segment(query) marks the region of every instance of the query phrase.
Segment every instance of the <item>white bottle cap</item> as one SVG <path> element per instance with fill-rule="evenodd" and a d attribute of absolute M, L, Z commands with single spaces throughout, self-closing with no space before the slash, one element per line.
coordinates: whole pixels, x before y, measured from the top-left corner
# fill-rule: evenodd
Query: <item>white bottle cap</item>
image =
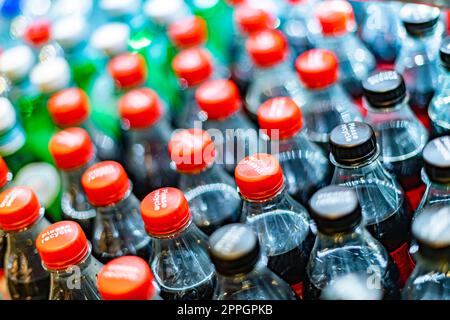
<path fill-rule="evenodd" d="M 14 108 L 11 103 L 7 98 L 1 97 L 0 98 L 0 132 L 6 131 L 7 130 L 11 128 L 15 124 L 16 120 L 16 113 Z"/>
<path fill-rule="evenodd" d="M 144 13 L 155 23 L 161 25 L 168 25 L 173 22 L 185 16 L 189 15 L 189 10 L 183 0 L 148 0 L 144 5 Z"/>
<path fill-rule="evenodd" d="M 32 69 L 30 77 L 31 83 L 37 87 L 42 93 L 51 93 L 59 90 L 69 85 L 70 79 L 70 68 L 68 62 L 64 58 L 60 57 L 54 57 L 54 58 L 41 62 Z"/>
<path fill-rule="evenodd" d="M 52 31 L 54 39 L 65 49 L 71 49 L 77 45 L 82 41 L 85 36 L 87 27 L 87 23 L 85 18 L 79 15 L 72 15 L 60 19 L 53 24 L 53 29 Z"/>
<path fill-rule="evenodd" d="M 92 36 L 90 41 L 92 46 L 96 49 L 100 51 L 109 56 L 113 56 L 127 51 L 128 46 L 128 42 L 130 35 L 130 28 L 126 24 L 122 23 L 107 23 L 95 30 Z"/>
<path fill-rule="evenodd" d="M 137 12 L 139 10 L 140 0 L 101 0 L 99 5 L 102 10 L 106 12 L 110 17 L 118 17 Z"/>
<path fill-rule="evenodd" d="M 24 45 L 19 45 L 4 51 L 0 56 L 0 73 L 4 74 L 7 78 L 14 82 L 23 79 L 30 71 L 35 62 L 35 59 L 32 50 L 28 46 Z"/>

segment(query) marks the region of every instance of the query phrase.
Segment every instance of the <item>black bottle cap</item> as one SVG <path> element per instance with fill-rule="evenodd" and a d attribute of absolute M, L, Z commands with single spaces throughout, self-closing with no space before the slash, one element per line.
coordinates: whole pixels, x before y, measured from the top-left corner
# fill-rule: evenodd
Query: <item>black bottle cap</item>
<path fill-rule="evenodd" d="M 354 229 L 361 223 L 362 217 L 361 207 L 360 207 L 357 196 L 354 190 L 348 187 L 333 185 L 321 189 L 313 195 L 309 202 L 311 218 L 315 221 L 318 231 L 325 234 L 332 234 L 350 231 Z"/>
<path fill-rule="evenodd" d="M 424 167 L 427 175 L 431 182 L 442 184 L 450 184 L 450 136 L 444 136 L 431 140 L 425 147 L 423 151 Z"/>
<path fill-rule="evenodd" d="M 406 87 L 402 76 L 395 71 L 381 71 L 371 75 L 362 82 L 364 95 L 368 103 L 375 108 L 388 108 L 393 107 L 402 101 L 406 95 Z"/>
<path fill-rule="evenodd" d="M 355 166 L 373 158 L 377 153 L 377 146 L 375 134 L 372 128 L 368 124 L 361 122 L 349 122 L 338 126 L 332 130 L 329 139 L 329 143 L 332 155 L 336 163 L 348 166 Z"/>
<path fill-rule="evenodd" d="M 442 42 L 440 49 L 440 57 L 441 63 L 445 69 L 450 70 L 450 36 L 447 36 Z"/>
<path fill-rule="evenodd" d="M 402 7 L 400 12 L 400 16 L 403 24 L 408 34 L 415 36 L 421 36 L 433 31 L 439 20 L 440 16 L 440 12 L 439 8 L 427 5 L 417 4 L 407 4 Z"/>
<path fill-rule="evenodd" d="M 209 239 L 209 253 L 212 261 L 215 266 L 217 272 L 224 275 L 233 275 L 250 272 L 254 267 L 258 261 L 260 256 L 260 248 L 257 236 L 256 235 L 251 228 L 243 224 L 235 223 L 221 227 L 212 234 Z"/>
<path fill-rule="evenodd" d="M 419 247 L 419 253 L 422 257 L 434 260 L 443 260 L 450 261 L 450 206 L 435 206 L 424 209 L 415 219 L 413 223 L 412 230 L 413 235 L 417 242 Z"/>

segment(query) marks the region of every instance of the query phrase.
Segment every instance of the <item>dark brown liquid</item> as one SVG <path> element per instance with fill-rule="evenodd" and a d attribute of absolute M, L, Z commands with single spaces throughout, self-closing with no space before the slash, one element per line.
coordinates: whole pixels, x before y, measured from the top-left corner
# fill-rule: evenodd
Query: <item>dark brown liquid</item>
<path fill-rule="evenodd" d="M 143 246 L 130 249 L 126 249 L 119 251 L 115 254 L 100 252 L 93 252 L 94 257 L 98 259 L 101 263 L 105 264 L 114 259 L 123 256 L 127 256 L 129 255 L 136 256 L 140 257 L 146 261 L 149 261 L 150 256 L 151 252 L 151 240 L 144 245 Z"/>
<path fill-rule="evenodd" d="M 7 283 L 8 289 L 12 300 L 48 300 L 49 296 L 50 286 L 50 276 L 34 281 L 30 282 L 21 282 L 8 278 Z"/>
<path fill-rule="evenodd" d="M 213 275 L 213 278 L 198 285 L 184 288 L 180 288 L 179 290 L 175 291 L 166 289 L 162 286 L 160 286 L 160 295 L 162 299 L 167 300 L 211 300 L 213 296 L 215 283 L 215 278 Z"/>

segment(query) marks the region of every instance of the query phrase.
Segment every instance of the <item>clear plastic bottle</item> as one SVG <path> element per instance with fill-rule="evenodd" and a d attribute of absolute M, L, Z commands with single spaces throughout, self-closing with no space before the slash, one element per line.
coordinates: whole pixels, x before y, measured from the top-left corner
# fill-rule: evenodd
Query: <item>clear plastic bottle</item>
<path fill-rule="evenodd" d="M 52 34 L 52 22 L 45 17 L 37 17 L 28 19 L 25 23 L 25 28 L 22 35 L 23 41 L 31 47 L 36 58 L 40 62 L 55 58 L 56 57 L 62 57 L 64 54 L 63 50 L 59 44 L 53 39 Z"/>
<path fill-rule="evenodd" d="M 114 138 L 98 128 L 90 118 L 90 106 L 89 99 L 84 90 L 74 87 L 59 91 L 51 96 L 47 103 L 47 107 L 50 115 L 54 123 L 61 128 L 76 127 L 80 127 L 86 130 L 91 138 L 96 148 L 99 159 L 105 160 L 120 159 L 120 148 L 118 143 Z"/>
<path fill-rule="evenodd" d="M 192 221 L 188 203 L 182 192 L 174 188 L 161 188 L 150 193 L 141 203 L 141 213 L 148 233 L 152 238 L 152 254 L 149 263 L 160 289 L 160 296 L 166 300 L 208 300 L 212 299 L 215 282 L 215 274 L 214 267 L 209 258 L 207 249 L 208 245 L 208 238 Z"/>
<path fill-rule="evenodd" d="M 7 96 L 13 94 L 14 97 L 14 92 L 18 92 L 18 94 L 27 86 L 29 73 L 36 62 L 36 58 L 34 56 L 32 51 L 28 45 L 20 44 L 15 46 L 5 49 L 0 56 L 0 70 L 1 78 L 4 83 L 5 88 L 2 90 L 2 94 Z"/>
<path fill-rule="evenodd" d="M 233 180 L 221 166 L 215 164 L 215 148 L 210 136 L 207 132 L 199 129 L 190 129 L 179 131 L 173 135 L 169 143 L 169 152 L 180 176 L 179 186 L 188 201 L 193 221 L 201 231 L 209 235 L 217 229 L 222 226 L 229 223 L 238 221 L 240 217 L 241 207 L 242 203 Z"/>
<path fill-rule="evenodd" d="M 440 12 L 439 8 L 427 5 L 411 4 L 405 4 L 400 12 L 400 17 L 405 28 L 407 35 L 403 40 L 400 52 L 395 63 L 395 68 L 404 78 L 410 97 L 409 103 L 416 112 L 425 113 L 436 89 L 437 81 L 437 73 L 436 62 L 443 32 L 443 25 L 439 22 L 440 16 Z"/>
<path fill-rule="evenodd" d="M 442 43 L 440 50 L 440 58 L 441 72 L 439 80 L 439 85 L 435 94 L 430 104 L 428 111 L 428 115 L 431 121 L 432 136 L 446 135 L 450 134 L 450 62 L 450 37 L 447 37 Z"/>
<path fill-rule="evenodd" d="M 371 280 L 370 276 L 363 272 L 356 272 L 339 276 L 324 288 L 320 297 L 321 300 L 381 300 L 383 297 L 383 290 L 374 286 L 369 286 Z"/>
<path fill-rule="evenodd" d="M 384 166 L 395 175 L 397 179 L 407 193 L 407 197 L 412 209 L 416 209 L 425 188 L 420 177 L 420 172 L 423 165 L 422 156 L 422 151 L 428 139 L 428 132 L 408 106 L 405 84 L 401 75 L 394 71 L 383 71 L 374 74 L 364 80 L 363 85 L 367 114 L 364 121 L 371 125 L 375 132 L 379 143 L 381 160 Z"/>
<path fill-rule="evenodd" d="M 170 156 L 167 151 L 167 145 L 169 141 L 172 130 L 170 125 L 163 116 L 165 112 L 160 99 L 156 92 L 148 88 L 139 88 L 128 92 L 120 98 L 118 103 L 119 113 L 121 117 L 124 148 L 124 165 L 134 185 L 134 192 L 139 199 L 143 198 L 151 191 L 164 186 L 177 186 L 178 182 L 178 175 L 175 170 L 170 164 Z"/>
<path fill-rule="evenodd" d="M 260 128 L 266 131 L 268 138 L 277 142 L 277 150 L 271 150 L 272 154 L 276 156 L 282 168 L 288 193 L 303 205 L 307 205 L 308 201 L 312 194 L 322 187 L 327 185 L 331 177 L 331 169 L 328 158 L 320 147 L 308 139 L 303 129 L 302 111 L 292 99 L 287 97 L 277 97 L 267 101 L 258 109 L 258 120 Z"/>
<path fill-rule="evenodd" d="M 61 208 L 64 219 L 76 221 L 82 228 L 85 234 L 90 238 L 92 234 L 92 228 L 96 215 L 95 209 L 88 203 L 81 184 L 81 178 L 84 171 L 96 162 L 96 153 L 92 142 L 89 136 L 85 130 L 80 128 L 68 128 L 55 134 L 50 141 L 49 148 L 56 165 L 61 172 L 63 183 L 63 194 L 61 200 Z"/>
<path fill-rule="evenodd" d="M 300 84 L 296 75 L 292 68 L 289 57 L 289 50 L 287 41 L 283 33 L 277 30 L 266 29 L 262 31 L 256 32 L 251 34 L 246 41 L 246 49 L 255 67 L 255 71 L 245 99 L 247 109 L 251 117 L 256 121 L 258 108 L 266 101 L 271 98 L 281 96 L 295 97 L 296 102 L 301 108 L 304 104 L 304 90 Z"/>
<path fill-rule="evenodd" d="M 282 170 L 278 161 L 274 156 L 260 153 L 243 159 L 236 168 L 235 179 L 244 202 L 242 210 L 242 221 L 251 226 L 257 234 L 264 253 L 268 258 L 268 267 L 290 285 L 299 298 L 303 298 L 304 282 L 306 278 L 306 267 L 311 249 L 314 241 L 314 236 L 310 228 L 310 220 L 306 209 L 289 195 L 285 186 Z"/>
<path fill-rule="evenodd" d="M 381 244 L 371 236 L 362 224 L 362 212 L 356 192 L 349 187 L 339 186 L 328 186 L 318 191 L 310 200 L 310 213 L 316 224 L 318 232 L 307 268 L 308 278 L 308 285 L 305 293 L 306 299 L 317 299 L 322 296 L 322 291 L 335 280 L 342 276 L 356 272 L 364 273 L 370 277 L 367 288 L 382 289 L 385 299 L 399 299 L 398 280 L 398 270 Z"/>
<path fill-rule="evenodd" d="M 294 300 L 296 296 L 288 284 L 267 268 L 265 261 L 265 257 L 261 252 L 258 237 L 251 228 L 243 224 L 230 224 L 219 229 L 210 236 L 209 243 L 209 251 L 211 259 L 216 269 L 217 275 L 217 284 L 214 291 L 214 300 Z"/>
<path fill-rule="evenodd" d="M 245 157 L 256 152 L 259 141 L 258 140 L 256 128 L 242 110 L 242 101 L 237 87 L 231 80 L 219 79 L 217 80 L 210 80 L 202 84 L 196 91 L 195 96 L 198 106 L 205 114 L 206 120 L 202 126 L 213 136 L 217 154 L 216 162 L 224 166 L 229 173 L 233 175 L 236 164 Z"/>
<path fill-rule="evenodd" d="M 96 208 L 96 219 L 94 224 L 92 242 L 93 250 L 93 254 L 100 262 L 105 263 L 115 258 L 126 255 L 137 255 L 147 260 L 150 255 L 150 239 L 145 232 L 144 225 L 139 214 L 139 201 L 132 192 L 132 188 L 127 175 L 123 168 L 119 163 L 112 161 L 104 161 L 93 165 L 86 170 L 82 176 L 81 182 L 85 193 L 90 204 Z"/>
<path fill-rule="evenodd" d="M 379 159 L 380 148 L 377 143 L 374 131 L 369 125 L 361 122 L 353 122 L 335 127 L 330 136 L 331 161 L 335 166 L 335 170 L 331 184 L 347 186 L 354 189 L 358 198 L 362 211 L 365 226 L 376 239 L 382 243 L 397 266 L 400 273 L 400 285 L 403 286 L 414 266 L 413 262 L 409 254 L 410 230 L 411 215 L 402 189 L 395 179 L 382 165 Z"/>
<path fill-rule="evenodd" d="M 355 34 L 356 25 L 353 10 L 349 2 L 341 0 L 333 0 L 318 3 L 315 8 L 315 14 L 321 26 L 321 35 L 316 35 L 315 43 L 316 47 L 326 49 L 334 52 L 338 58 L 339 64 L 339 80 L 348 93 L 354 97 L 358 97 L 362 95 L 361 81 L 367 77 L 376 67 L 376 59 Z"/>
<path fill-rule="evenodd" d="M 44 217 L 44 210 L 40 205 L 37 198 L 31 189 L 24 187 L 12 187 L 0 193 L 0 228 L 6 235 L 7 246 L 5 257 L 5 267 L 7 286 L 10 298 L 14 300 L 47 300 L 50 288 L 50 276 L 42 267 L 40 258 L 36 251 L 35 240 L 40 232 L 50 224 Z"/>
<path fill-rule="evenodd" d="M 96 284 L 97 275 L 103 265 L 91 256 L 91 247 L 81 228 L 76 222 L 70 221 L 62 221 L 51 225 L 42 230 L 35 240 L 37 250 L 42 260 L 43 267 L 50 273 L 51 284 L 50 288 L 49 300 L 100 300 L 100 296 Z"/>
<path fill-rule="evenodd" d="M 98 275 L 97 282 L 97 286 L 100 294 L 103 300 L 160 300 L 158 293 L 158 288 L 154 281 L 154 277 L 150 268 L 148 262 L 139 257 L 125 256 L 113 260 L 103 266 Z"/>
<path fill-rule="evenodd" d="M 412 231 L 419 247 L 419 251 L 417 257 L 417 264 L 402 293 L 402 298 L 406 300 L 450 300 L 450 272 L 449 268 L 450 264 L 450 206 L 444 204 L 441 206 L 429 207 L 422 212 L 414 221 Z"/>
<path fill-rule="evenodd" d="M 329 134 L 337 125 L 353 121 L 362 121 L 362 116 L 356 105 L 352 101 L 350 97 L 344 90 L 338 82 L 338 62 L 334 53 L 330 51 L 322 49 L 313 49 L 304 53 L 297 58 L 295 65 L 299 77 L 306 89 L 303 95 L 305 100 L 303 105 L 300 105 L 304 122 L 305 133 L 310 140 L 327 149 L 328 139 Z M 297 102 L 300 99 L 293 99 Z"/>

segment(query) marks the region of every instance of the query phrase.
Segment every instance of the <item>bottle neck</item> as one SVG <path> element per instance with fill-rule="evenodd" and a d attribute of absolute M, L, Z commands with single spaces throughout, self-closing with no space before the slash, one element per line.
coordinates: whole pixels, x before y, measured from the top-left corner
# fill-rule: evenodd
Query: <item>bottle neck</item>
<path fill-rule="evenodd" d="M 450 259 L 432 259 L 421 254 L 420 249 L 416 258 L 416 268 L 426 274 L 433 272 L 438 272 L 446 274 L 450 271 Z"/>
<path fill-rule="evenodd" d="M 287 192 L 287 189 L 284 184 L 282 188 L 278 193 L 273 196 L 263 199 L 255 200 L 247 198 L 241 195 L 243 199 L 244 203 L 244 207 L 246 207 L 246 211 L 253 213 L 262 213 L 278 209 L 279 210 L 287 209 L 285 202 L 287 199 L 291 199 Z"/>
<path fill-rule="evenodd" d="M 75 192 L 84 193 L 81 183 L 81 179 L 84 172 L 92 165 L 97 162 L 95 153 L 93 157 L 89 162 L 78 168 L 71 170 L 61 170 L 63 181 L 64 191 L 67 192 L 73 193 Z"/>
<path fill-rule="evenodd" d="M 107 222 L 116 217 L 120 219 L 120 220 L 127 219 L 131 211 L 139 211 L 139 201 L 133 193 L 131 187 L 130 187 L 125 196 L 119 201 L 113 204 L 105 206 L 100 206 L 96 207 L 97 218 L 105 222 Z"/>
<path fill-rule="evenodd" d="M 344 232 L 330 233 L 326 233 L 318 229 L 316 243 L 319 243 L 320 248 L 328 247 L 330 248 L 341 247 L 347 244 L 353 244 L 351 245 L 361 244 L 365 243 L 365 239 L 368 235 L 368 232 L 363 228 L 361 224 L 357 224 L 354 228 L 350 228 L 349 230 Z"/>
<path fill-rule="evenodd" d="M 28 227 L 21 230 L 15 231 L 4 231 L 7 235 L 10 250 L 13 251 L 17 248 L 26 247 L 30 246 L 30 240 L 33 247 L 35 240 L 41 232 L 43 230 L 51 224 L 44 218 L 44 209 L 41 209 L 41 217 L 32 225 Z"/>
<path fill-rule="evenodd" d="M 276 75 L 284 74 L 286 72 L 292 72 L 292 71 L 289 64 L 289 59 L 285 58 L 284 60 L 277 63 L 276 64 L 266 68 L 262 68 L 260 67 L 255 69 L 255 74 L 254 78 L 256 79 L 261 77 L 265 77 L 269 76 L 270 77 Z"/>
<path fill-rule="evenodd" d="M 167 143 L 169 138 L 172 131 L 169 124 L 163 119 L 162 115 L 157 121 L 157 122 L 147 128 L 139 129 L 125 128 L 123 125 L 122 127 L 124 135 L 124 139 L 127 145 L 129 146 L 137 144 L 145 144 L 149 141 L 160 141 L 163 143 Z"/>
<path fill-rule="evenodd" d="M 387 114 L 397 112 L 401 112 L 405 109 L 409 109 L 408 100 L 409 102 L 409 98 L 410 97 L 406 96 L 402 100 L 395 104 L 386 108 L 380 108 L 372 106 L 367 100 L 366 98 L 363 98 L 363 103 L 368 112 L 378 114 Z"/>

